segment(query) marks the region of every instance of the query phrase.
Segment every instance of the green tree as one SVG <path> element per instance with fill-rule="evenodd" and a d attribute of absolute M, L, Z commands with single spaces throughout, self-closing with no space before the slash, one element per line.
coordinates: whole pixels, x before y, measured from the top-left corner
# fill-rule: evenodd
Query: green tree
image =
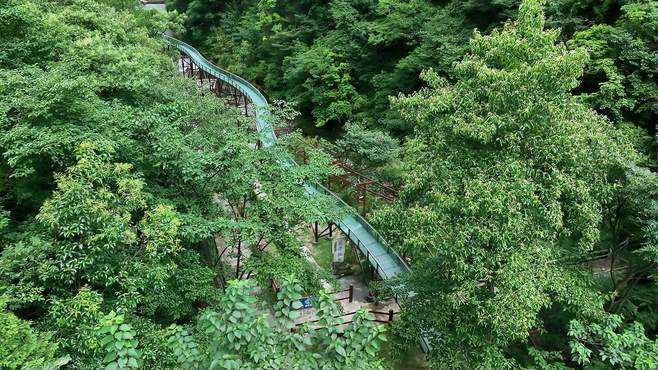
<path fill-rule="evenodd" d="M 340 307 L 326 291 L 320 291 L 317 296 L 318 328 L 312 329 L 308 323 L 297 327 L 294 320 L 299 317 L 299 312 L 302 289 L 295 279 L 285 278 L 277 295 L 274 321 L 268 319 L 267 311 L 254 295 L 255 285 L 250 281 L 231 281 L 223 297 L 218 311 L 207 311 L 200 319 L 200 327 L 205 335 L 201 338 L 196 338 L 186 330 L 174 325 L 169 328 L 169 343 L 181 366 L 188 368 L 216 368 L 229 369 L 252 368 L 346 368 L 365 369 L 382 368 L 377 355 L 380 343 L 385 340 L 383 326 L 374 326 L 373 315 L 362 310 L 357 312 L 349 325 L 344 330 Z"/>
<path fill-rule="evenodd" d="M 587 48 L 590 54 L 590 60 L 585 70 L 583 90 L 581 96 L 596 110 L 606 115 L 624 130 L 631 131 L 636 128 L 634 144 L 636 149 L 648 154 L 648 162 L 655 167 L 655 143 L 649 135 L 655 134 L 655 124 L 658 112 L 658 103 L 655 98 L 658 93 L 658 84 L 655 79 L 658 74 L 655 61 L 658 57 L 657 39 L 653 29 L 658 20 L 658 2 L 645 0 L 629 2 L 621 7 L 621 16 L 612 24 L 598 24 L 574 34 L 573 39 L 568 42 L 571 48 Z"/>
<path fill-rule="evenodd" d="M 301 51 L 285 63 L 290 66 L 286 81 L 297 90 L 301 90 L 297 94 L 300 98 L 300 104 L 312 103 L 314 107 L 312 113 L 316 120 L 316 126 L 322 126 L 331 121 L 342 123 L 353 117 L 354 112 L 356 112 L 363 101 L 363 97 L 360 96 L 350 82 L 349 64 L 337 61 L 337 54 L 330 49 L 322 46 Z"/>
<path fill-rule="evenodd" d="M 400 151 L 400 146 L 397 139 L 393 138 L 384 131 L 367 128 L 364 124 L 360 123 L 348 122 L 345 126 L 345 135 L 336 141 L 336 157 L 346 160 L 352 163 L 359 169 L 365 170 L 383 166 L 394 162 L 399 159 Z"/>
<path fill-rule="evenodd" d="M 569 336 L 573 339 L 570 343 L 571 352 L 575 360 L 581 365 L 590 364 L 595 368 L 601 366 L 615 368 L 631 368 L 641 370 L 656 369 L 658 365 L 656 342 L 648 339 L 645 335 L 643 326 L 639 323 L 635 322 L 623 328 L 622 323 L 622 318 L 616 315 L 609 315 L 602 324 L 595 323 L 588 325 L 576 320 L 572 321 L 569 328 Z M 593 362 L 592 357 L 597 358 Z"/>
<path fill-rule="evenodd" d="M 443 368 L 495 368 L 512 365 L 506 351 L 511 344 L 528 340 L 528 330 L 542 326 L 540 310 L 556 305 L 579 317 L 596 317 L 602 313 L 602 300 L 593 286 L 586 262 L 590 253 L 599 241 L 599 226 L 602 221 L 602 205 L 614 192 L 614 180 L 608 176 L 637 158 L 609 121 L 590 110 L 572 95 L 587 61 L 587 53 L 581 49 L 571 51 L 557 42 L 558 31 L 545 31 L 541 1 L 529 0 L 521 4 L 518 21 L 484 36 L 477 33 L 470 43 L 470 52 L 455 68 L 456 82 L 451 84 L 429 71 L 423 74 L 428 87 L 413 95 L 396 98 L 393 102 L 405 118 L 416 124 L 416 136 L 406 144 L 407 172 L 399 203 L 375 216 L 376 223 L 414 262 L 413 272 L 400 287 L 416 293 L 408 298 L 403 319 L 416 335 L 422 333 L 433 343 L 432 361 Z"/>
<path fill-rule="evenodd" d="M 64 175 L 58 177 L 57 188 L 52 197 L 45 202 L 36 218 L 50 231 L 52 238 L 52 248 L 57 257 L 51 258 L 54 269 L 48 277 L 67 285 L 76 293 L 85 284 L 108 287 L 114 290 L 119 304 L 125 307 L 135 307 L 141 300 L 145 289 L 165 289 L 167 279 L 173 271 L 167 262 L 180 251 L 180 245 L 177 236 L 180 223 L 171 207 L 163 206 L 147 209 L 142 189 L 145 183 L 130 173 L 131 164 L 109 163 L 112 148 L 102 148 L 92 143 L 82 143 L 76 153 L 79 162 Z M 141 219 L 136 219 L 133 215 L 141 215 Z"/>
<path fill-rule="evenodd" d="M 638 321 L 648 328 L 655 328 L 658 321 L 655 301 L 656 281 L 655 271 L 658 266 L 658 232 L 658 180 L 655 174 L 645 168 L 638 166 L 629 166 L 619 178 L 619 184 L 613 196 L 605 202 L 603 207 L 604 221 L 602 229 L 601 251 L 594 253 L 603 256 L 599 261 L 608 265 L 604 280 L 603 291 L 609 294 L 609 300 L 606 308 L 609 312 L 618 313 Z"/>
<path fill-rule="evenodd" d="M 52 368 L 56 369 L 67 362 L 67 360 L 59 360 L 59 365 L 54 365 L 55 363 L 58 346 L 52 339 L 52 333 L 44 332 L 40 332 L 32 328 L 29 322 L 19 319 L 12 313 L 6 311 L 6 304 L 7 298 L 3 296 L 0 299 L 0 323 L 3 332 L 0 336 L 0 367 L 11 369 Z"/>
<path fill-rule="evenodd" d="M 621 317 L 617 315 L 608 315 L 601 322 L 585 323 L 578 320 L 572 320 L 569 324 L 568 336 L 569 340 L 569 350 L 574 362 L 586 369 L 628 369 L 649 370 L 658 368 L 657 350 L 656 343 L 646 337 L 644 327 L 639 323 L 624 324 Z M 533 365 L 541 369 L 568 369 L 559 353 L 553 352 L 539 351 L 531 348 L 531 354 L 533 358 Z"/>
<path fill-rule="evenodd" d="M 98 324 L 103 315 L 102 308 L 102 295 L 84 286 L 75 296 L 64 299 L 54 298 L 48 314 L 47 326 L 54 331 L 54 337 L 62 350 L 73 358 L 72 366 L 101 366 L 102 352 L 102 347 L 96 333 Z"/>

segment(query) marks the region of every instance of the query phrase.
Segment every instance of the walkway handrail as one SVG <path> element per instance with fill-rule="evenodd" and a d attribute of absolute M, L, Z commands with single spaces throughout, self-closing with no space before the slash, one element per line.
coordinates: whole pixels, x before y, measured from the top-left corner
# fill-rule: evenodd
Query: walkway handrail
<path fill-rule="evenodd" d="M 215 77 L 224 81 L 241 91 L 245 96 L 249 96 L 256 108 L 256 123 L 257 129 L 261 135 L 261 140 L 264 146 L 268 147 L 275 144 L 276 139 L 276 135 L 271 125 L 267 124 L 265 117 L 269 112 L 269 106 L 266 98 L 260 91 L 248 81 L 241 77 L 231 72 L 221 68 L 209 61 L 199 52 L 193 47 L 182 41 L 167 35 L 163 35 L 164 38 L 178 49 L 194 59 L 201 69 Z M 240 88 L 240 84 L 248 88 L 252 94 L 248 94 Z M 238 80 L 239 84 L 234 83 Z"/>
<path fill-rule="evenodd" d="M 410 268 L 404 259 L 399 255 L 395 249 L 390 247 L 390 246 L 381 235 L 373 226 L 368 223 L 366 219 L 359 214 L 348 204 L 339 196 L 324 186 L 320 184 L 313 184 L 313 186 L 321 192 L 334 198 L 338 201 L 340 207 L 344 208 L 350 211 L 352 216 L 354 216 L 358 223 L 372 235 L 374 235 L 376 240 L 385 246 L 389 252 L 389 253 L 393 253 L 402 264 L 407 273 L 410 271 Z"/>

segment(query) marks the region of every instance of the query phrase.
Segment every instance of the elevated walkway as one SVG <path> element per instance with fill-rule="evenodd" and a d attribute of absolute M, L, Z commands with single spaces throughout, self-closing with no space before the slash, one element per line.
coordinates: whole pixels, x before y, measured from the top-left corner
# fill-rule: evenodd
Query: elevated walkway
<path fill-rule="evenodd" d="M 331 196 L 336 202 L 336 206 L 343 210 L 346 215 L 342 220 L 335 220 L 335 224 L 341 229 L 367 259 L 371 266 L 382 279 L 387 279 L 393 277 L 402 272 L 408 272 L 409 268 L 403 259 L 391 248 L 374 228 L 350 206 L 343 202 L 341 198 L 320 184 L 305 183 L 304 188 L 309 195 L 323 194 Z M 267 120 L 269 109 L 268 101 L 261 92 L 249 82 L 238 76 L 214 65 L 204 57 L 193 47 L 181 41 L 165 35 L 165 38 L 181 52 L 191 58 L 198 67 L 206 73 L 234 87 L 250 100 L 256 113 L 256 127 L 260 135 L 263 146 L 268 147 L 276 144 L 276 137 L 273 127 Z M 292 166 L 297 164 L 291 159 L 282 166 Z"/>
<path fill-rule="evenodd" d="M 337 207 L 344 211 L 345 216 L 340 220 L 333 221 L 340 229 L 354 244 L 366 258 L 371 266 L 382 279 L 390 279 L 401 273 L 410 271 L 409 267 L 401 256 L 386 243 L 382 236 L 360 215 L 338 196 L 320 184 L 306 182 L 303 185 L 309 196 L 324 194 L 333 198 Z M 189 57 L 202 70 L 207 74 L 230 85 L 251 101 L 252 107 L 256 115 L 256 128 L 259 133 L 263 147 L 268 147 L 276 144 L 276 137 L 273 126 L 268 122 L 269 112 L 269 106 L 266 98 L 258 89 L 249 82 L 241 77 L 214 65 L 193 47 L 177 39 L 164 35 L 170 44 Z M 421 336 L 420 341 L 421 347 L 425 353 L 429 353 L 431 347 L 425 338 Z M 281 163 L 283 167 L 297 165 L 291 158 Z M 408 295 L 415 295 L 411 291 Z"/>

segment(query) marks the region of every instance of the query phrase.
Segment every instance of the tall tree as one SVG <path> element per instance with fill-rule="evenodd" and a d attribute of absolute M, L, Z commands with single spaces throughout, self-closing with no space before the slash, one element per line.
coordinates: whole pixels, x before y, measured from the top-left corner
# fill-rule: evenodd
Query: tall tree
<path fill-rule="evenodd" d="M 571 48 L 587 48 L 590 54 L 590 60 L 586 68 L 580 95 L 598 112 L 606 115 L 623 130 L 632 134 L 635 148 L 648 156 L 645 165 L 657 167 L 655 155 L 656 151 L 655 142 L 652 138 L 656 133 L 656 122 L 658 115 L 658 102 L 655 98 L 658 94 L 658 68 L 655 63 L 658 58 L 658 38 L 655 31 L 655 26 L 658 22 L 658 2 L 645 0 L 629 2 L 621 7 L 619 18 L 610 24 L 597 24 L 574 34 L 573 39 L 568 42 Z"/>
<path fill-rule="evenodd" d="M 637 157 L 624 137 L 616 132 L 610 122 L 578 101 L 570 91 L 577 86 L 588 57 L 584 49 L 569 50 L 557 41 L 559 34 L 557 30 L 544 30 L 543 0 L 525 0 L 520 7 L 518 20 L 484 37 L 477 32 L 469 45 L 469 54 L 454 67 L 455 83 L 451 84 L 430 70 L 422 75 L 429 86 L 412 95 L 398 97 L 392 101 L 405 118 L 415 123 L 415 137 L 407 143 L 405 159 L 408 172 L 398 203 L 375 216 L 376 223 L 414 262 L 413 273 L 396 287 L 416 293 L 408 297 L 402 324 L 431 339 L 433 364 L 446 368 L 498 368 L 514 364 L 506 352 L 511 344 L 528 341 L 528 331 L 543 326 L 539 313 L 543 309 L 556 306 L 579 317 L 596 317 L 602 313 L 602 299 L 594 288 L 586 261 L 599 240 L 599 226 L 602 221 L 602 205 L 613 193 L 615 183 L 610 174 L 622 170 Z"/>
<path fill-rule="evenodd" d="M 72 367 L 98 367 L 106 353 L 109 364 L 164 368 L 176 366 L 164 353 L 163 325 L 194 322 L 201 309 L 219 302 L 223 279 L 254 276 L 276 280 L 294 271 L 307 291 L 317 287 L 322 270 L 313 268 L 302 255 L 293 228 L 301 222 L 333 219 L 330 200 L 320 196 L 311 203 L 301 183 L 326 177 L 329 157 L 317 153 L 308 164 L 295 167 L 280 166 L 288 157 L 283 147 L 254 150 L 259 135 L 253 131 L 253 120 L 177 74 L 174 53 L 165 53 L 165 41 L 157 34 L 176 25 L 168 16 L 131 7 L 121 10 L 93 0 L 63 2 L 11 0 L 0 4 L 0 43 L 10 46 L 0 54 L 0 128 L 0 294 L 6 297 L 6 305 L 19 319 L 50 330 L 60 346 L 52 351 L 72 356 Z M 98 325 L 119 326 L 131 324 L 114 342 L 100 341 L 94 333 Z M 226 263 L 217 239 L 227 247 L 224 255 L 240 262 L 236 267 Z M 129 337 L 134 332 L 142 338 L 137 350 Z M 127 355 L 119 347 L 128 345 L 140 355 Z M 273 121 L 285 115 L 275 111 Z M 113 310 L 118 315 L 102 317 Z"/>

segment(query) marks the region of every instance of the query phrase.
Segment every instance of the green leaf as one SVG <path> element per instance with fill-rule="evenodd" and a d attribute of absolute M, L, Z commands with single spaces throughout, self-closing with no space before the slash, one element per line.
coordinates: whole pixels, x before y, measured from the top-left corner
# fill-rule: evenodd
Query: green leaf
<path fill-rule="evenodd" d="M 106 354 L 102 362 L 106 364 L 113 362 L 117 357 L 116 353 L 112 352 L 110 352 Z"/>
<path fill-rule="evenodd" d="M 111 335 L 107 335 L 103 337 L 100 342 L 101 346 L 105 347 L 108 344 L 114 341 L 114 337 Z"/>

